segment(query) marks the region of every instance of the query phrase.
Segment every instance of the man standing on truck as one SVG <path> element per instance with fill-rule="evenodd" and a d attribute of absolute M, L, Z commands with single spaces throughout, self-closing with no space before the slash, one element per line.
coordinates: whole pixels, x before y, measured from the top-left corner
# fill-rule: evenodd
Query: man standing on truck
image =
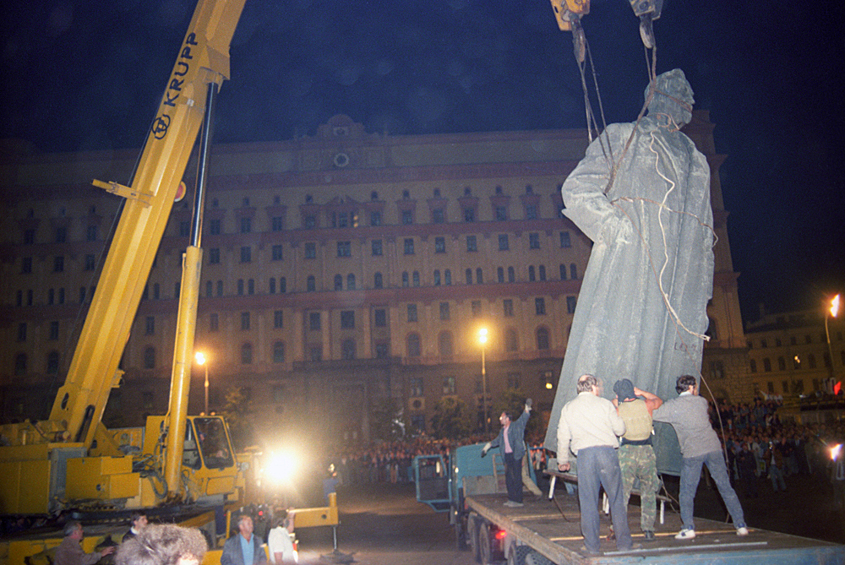
<path fill-rule="evenodd" d="M 627 520 L 627 512 L 623 502 L 622 478 L 617 451 L 619 443 L 617 438 L 627 431 L 624 422 L 611 402 L 601 396 L 601 387 L 596 376 L 587 374 L 580 377 L 577 383 L 577 396 L 563 407 L 557 431 L 557 455 L 559 472 L 570 471 L 569 455 L 570 447 L 578 459 L 578 491 L 581 519 L 581 530 L 584 537 L 586 553 L 600 555 L 599 529 L 600 525 L 598 502 L 600 487 L 603 486 L 608 498 L 617 547 L 621 551 L 630 551 L 633 547 L 631 535 Z"/>
<path fill-rule="evenodd" d="M 682 523 L 682 529 L 674 538 L 679 539 L 692 539 L 696 536 L 694 524 L 694 497 L 700 480 L 702 465 L 706 464 L 712 478 L 715 483 L 730 514 L 739 536 L 744 536 L 748 534 L 740 501 L 730 483 L 720 441 L 712 427 L 709 418 L 707 400 L 698 395 L 697 382 L 695 376 L 685 375 L 677 378 L 676 390 L 680 397 L 667 402 L 653 412 L 654 421 L 666 422 L 672 425 L 677 435 L 683 459 L 683 466 L 681 471 L 679 500 Z"/>
<path fill-rule="evenodd" d="M 503 505 L 510 507 L 523 507 L 522 476 L 522 462 L 525 452 L 524 431 L 533 406 L 530 398 L 525 401 L 524 411 L 516 421 L 511 421 L 511 416 L 507 410 L 502 412 L 499 420 L 502 427 L 496 439 L 486 444 L 482 449 L 481 454 L 483 458 L 492 447 L 500 447 L 504 453 L 504 462 L 508 499 Z"/>
<path fill-rule="evenodd" d="M 641 525 L 645 541 L 655 541 L 654 527 L 656 516 L 656 493 L 659 483 L 656 468 L 656 459 L 652 444 L 652 434 L 653 430 L 652 415 L 654 410 L 663 404 L 663 400 L 653 394 L 637 389 L 629 379 L 624 378 L 617 381 L 614 385 L 615 398 L 612 402 L 617 406 L 617 412 L 624 422 L 626 427 L 618 454 L 622 476 L 624 506 L 627 510 L 628 503 L 635 480 L 639 479 L 641 507 Z"/>

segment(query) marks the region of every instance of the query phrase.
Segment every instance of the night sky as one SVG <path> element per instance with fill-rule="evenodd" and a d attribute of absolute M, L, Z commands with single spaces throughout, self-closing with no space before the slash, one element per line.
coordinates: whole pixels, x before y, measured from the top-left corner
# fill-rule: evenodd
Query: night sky
<path fill-rule="evenodd" d="M 569 33 L 559 32 L 548 0 L 248 0 L 231 48 L 232 79 L 222 85 L 214 140 L 230 142 L 286 140 L 313 133 L 334 114 L 345 113 L 372 132 L 397 135 L 569 128 L 585 128 L 583 97 Z M 840 1 L 782 7 L 762 0 L 721 1 L 666 0 L 661 19 L 656 22 L 658 72 L 682 67 L 694 90 L 697 108 L 710 110 L 718 152 L 728 155 L 721 172 L 735 270 L 740 271 L 739 288 L 744 320 L 756 319 L 760 301 L 771 311 L 799 308 L 820 308 L 831 294 L 845 290 L 845 140 L 845 95 L 845 7 Z M 139 147 L 154 113 L 195 5 L 191 0 L 32 0 L 4 3 L 0 25 L 2 31 L 0 137 L 30 140 L 43 152 Z M 626 0 L 595 0 L 584 22 L 608 122 L 635 120 L 648 77 L 636 20 Z"/>

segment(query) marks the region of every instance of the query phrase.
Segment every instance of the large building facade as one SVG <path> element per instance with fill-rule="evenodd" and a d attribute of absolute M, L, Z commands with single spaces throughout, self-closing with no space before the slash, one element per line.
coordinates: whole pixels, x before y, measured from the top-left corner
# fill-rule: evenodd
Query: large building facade
<path fill-rule="evenodd" d="M 484 411 L 511 388 L 533 398 L 541 415 L 551 407 L 591 243 L 563 214 L 559 186 L 584 153 L 588 141 L 583 130 L 407 136 L 375 135 L 341 114 L 309 136 L 285 142 L 220 145 L 213 151 L 202 238 L 204 254 L 195 346 L 209 359 L 205 367 L 195 366 L 190 403 L 193 413 L 203 410 L 203 372 L 209 372 L 211 410 L 221 410 L 226 390 L 242 386 L 259 431 L 298 430 L 349 442 L 373 440 L 373 414 L 391 400 L 414 429 L 428 432 L 435 405 L 444 397 L 460 397 L 476 415 L 477 430 L 484 428 Z M 97 268 L 119 205 L 118 198 L 90 186 L 91 178 L 127 182 L 136 155 L 127 151 L 45 155 L 7 143 L 0 169 L 2 192 L 2 323 L 0 327 L 0 397 L 3 421 L 45 416 L 67 369 L 85 307 L 95 289 Z M 183 250 L 187 244 L 192 211 L 187 199 L 175 205 L 123 355 L 123 385 L 112 393 L 104 420 L 110 426 L 138 425 L 145 414 L 163 413 L 167 407 Z M 717 247 L 713 299 L 708 307 L 711 323 L 702 372 L 715 396 L 740 402 L 753 395 L 729 245 L 718 171 L 724 157 L 715 153 L 712 126 L 706 112 L 698 112 L 685 130 L 709 160 Z M 487 327 L 490 339 L 483 347 L 478 340 L 479 329 Z"/>

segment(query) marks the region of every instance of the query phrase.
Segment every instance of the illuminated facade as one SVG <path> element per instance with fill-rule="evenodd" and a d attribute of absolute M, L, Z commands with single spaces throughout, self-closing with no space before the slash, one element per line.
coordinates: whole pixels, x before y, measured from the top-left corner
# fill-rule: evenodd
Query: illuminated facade
<path fill-rule="evenodd" d="M 539 414 L 550 409 L 591 242 L 561 213 L 560 184 L 583 155 L 588 141 L 584 130 L 399 136 L 368 134 L 363 126 L 340 114 L 319 128 L 316 135 L 283 142 L 218 145 L 213 151 L 202 241 L 204 256 L 196 344 L 209 360 L 211 411 L 223 407 L 225 389 L 238 385 L 247 391 L 259 429 L 308 424 L 312 432 L 351 441 L 371 439 L 373 411 L 392 398 L 414 429 L 428 429 L 435 404 L 446 395 L 462 398 L 476 414 L 479 430 L 483 420 L 480 327 L 490 328 L 485 353 L 488 408 L 509 387 L 534 398 Z M 119 202 L 89 185 L 93 177 L 126 183 L 136 154 L 128 151 L 43 155 L 8 146 L 2 159 L 2 311 L 0 368 L 3 420 L 44 416 L 71 358 L 75 328 L 94 289 L 98 264 Z M 167 405 L 182 251 L 187 244 L 191 213 L 188 199 L 175 205 L 123 357 L 123 385 L 113 393 L 104 418 L 108 426 L 139 425 L 142 414 L 163 412 Z M 724 157 L 715 153 L 708 113 L 699 111 L 685 130 L 711 162 L 715 230 L 718 236 L 714 297 L 709 308 L 712 340 L 705 349 L 703 373 L 716 395 L 738 401 L 754 394 L 746 379 L 748 362 L 728 242 L 718 169 Z M 196 366 L 190 403 L 195 413 L 203 408 L 203 367 Z"/>

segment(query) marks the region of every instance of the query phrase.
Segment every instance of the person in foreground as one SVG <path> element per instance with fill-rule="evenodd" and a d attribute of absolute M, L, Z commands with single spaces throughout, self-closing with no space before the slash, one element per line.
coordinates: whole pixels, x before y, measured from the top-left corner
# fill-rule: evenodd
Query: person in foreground
<path fill-rule="evenodd" d="M 149 525 L 140 530 L 138 534 L 127 539 L 120 547 L 116 555 L 115 565 L 198 565 L 202 561 L 207 549 L 206 541 L 201 532 L 195 528 L 186 528 L 170 524 Z"/>
<path fill-rule="evenodd" d="M 253 522 L 250 516 L 243 514 L 239 517 L 238 526 L 238 534 L 234 535 L 225 541 L 221 558 L 221 565 L 258 565 L 267 563 L 266 553 L 262 547 L 262 541 L 257 538 L 253 533 Z"/>
<path fill-rule="evenodd" d="M 584 537 L 586 553 L 596 555 L 600 553 L 599 527 L 600 523 L 598 506 L 599 490 L 603 486 L 609 501 L 612 521 L 618 551 L 628 551 L 634 548 L 627 518 L 627 510 L 624 505 L 621 471 L 617 451 L 619 442 L 617 437 L 625 434 L 625 424 L 610 401 L 602 397 L 598 380 L 594 375 L 582 375 L 577 382 L 578 396 L 563 406 L 557 432 L 557 447 L 558 469 L 562 472 L 570 470 L 569 455 L 570 447 L 578 459 L 578 491 L 581 519 L 581 530 Z"/>
<path fill-rule="evenodd" d="M 676 380 L 676 390 L 680 397 L 665 403 L 653 412 L 653 420 L 671 424 L 677 434 L 683 459 L 683 464 L 681 472 L 679 501 L 683 529 L 674 538 L 679 539 L 692 539 L 696 537 L 694 521 L 694 497 L 700 480 L 702 465 L 706 464 L 736 528 L 737 535 L 744 536 L 748 534 L 742 507 L 737 495 L 730 483 L 720 441 L 709 421 L 707 400 L 698 395 L 696 377 L 689 375 L 683 375 Z"/>
<path fill-rule="evenodd" d="M 109 555 L 115 551 L 115 546 L 106 547 L 99 552 L 85 553 L 81 546 L 81 542 L 84 536 L 83 528 L 81 523 L 77 521 L 68 521 L 63 529 L 64 538 L 57 549 L 53 563 L 56 565 L 92 565 L 97 562 L 103 557 Z"/>

